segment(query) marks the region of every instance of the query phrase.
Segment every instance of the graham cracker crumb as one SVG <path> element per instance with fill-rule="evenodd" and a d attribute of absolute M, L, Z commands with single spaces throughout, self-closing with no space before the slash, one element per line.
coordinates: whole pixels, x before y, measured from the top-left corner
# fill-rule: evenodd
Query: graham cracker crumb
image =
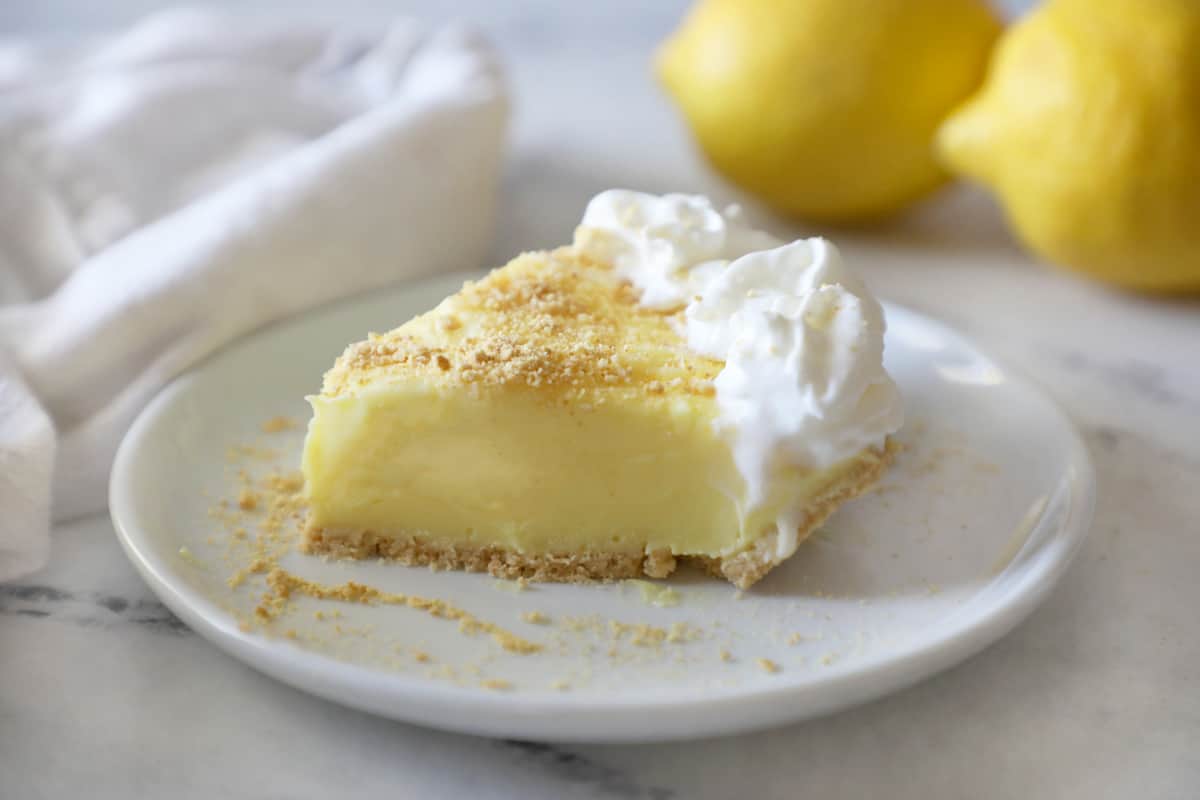
<path fill-rule="evenodd" d="M 680 601 L 680 594 L 672 588 L 644 580 L 631 580 L 626 582 L 633 585 L 639 589 L 641 599 L 644 603 L 661 607 L 676 606 Z"/>
<path fill-rule="evenodd" d="M 299 427 L 299 421 L 293 418 L 284 416 L 275 416 L 262 423 L 261 428 L 262 432 L 269 434 L 295 429 Z"/>
<path fill-rule="evenodd" d="M 299 471 L 287 473 L 272 472 L 263 479 L 262 484 L 264 488 L 281 495 L 292 495 L 301 491 L 304 487 L 304 477 Z M 291 501 L 295 498 L 282 497 L 281 501 Z"/>
<path fill-rule="evenodd" d="M 270 461 L 279 458 L 279 452 L 275 449 L 242 444 L 230 447 L 226 453 L 226 460 L 231 463 L 248 460 Z"/>
<path fill-rule="evenodd" d="M 702 634 L 698 629 L 693 629 L 685 623 L 677 622 L 671 625 L 667 635 L 667 641 L 673 643 L 677 643 L 700 638 Z"/>
<path fill-rule="evenodd" d="M 506 680 L 493 678 L 482 681 L 480 685 L 484 688 L 497 691 L 505 691 L 513 689 L 513 684 Z"/>
<path fill-rule="evenodd" d="M 551 623 L 550 617 L 539 611 L 530 611 L 522 614 L 522 619 L 527 622 L 533 624 L 540 624 L 542 625 Z"/>
<path fill-rule="evenodd" d="M 668 638 L 668 630 L 646 624 L 628 624 L 610 620 L 609 629 L 613 636 L 619 640 L 626 634 L 631 634 L 630 642 L 636 646 L 642 647 L 659 645 Z"/>
<path fill-rule="evenodd" d="M 328 586 L 302 578 L 276 566 L 266 576 L 271 592 L 264 600 L 264 605 L 274 609 L 280 601 L 286 601 L 293 593 L 304 594 L 316 599 L 344 601 L 366 605 L 399 605 L 424 612 L 436 617 L 457 621 L 460 629 L 467 633 L 485 632 L 504 649 L 516 653 L 526 654 L 540 651 L 542 646 L 526 640 L 494 624 L 480 619 L 466 611 L 441 600 L 385 591 L 352 581 L 334 586 Z"/>
<path fill-rule="evenodd" d="M 257 508 L 259 501 L 258 495 L 252 491 L 244 488 L 239 494 L 237 500 L 237 504 L 239 508 L 245 511 L 251 511 Z"/>
<path fill-rule="evenodd" d="M 499 579 L 493 581 L 493 587 L 499 590 L 509 592 L 523 592 L 528 590 L 529 582 L 527 578 L 523 577 L 519 577 L 515 580 Z"/>
<path fill-rule="evenodd" d="M 769 659 L 763 658 L 758 658 L 755 663 L 762 671 L 773 674 L 779 672 L 781 668 L 777 663 Z"/>

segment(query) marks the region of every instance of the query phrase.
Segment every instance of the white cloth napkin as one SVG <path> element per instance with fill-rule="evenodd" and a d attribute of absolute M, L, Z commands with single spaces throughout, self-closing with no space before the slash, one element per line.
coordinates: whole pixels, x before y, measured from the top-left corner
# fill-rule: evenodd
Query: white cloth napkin
<path fill-rule="evenodd" d="M 48 555 L 48 523 L 104 508 L 110 464 L 120 438 L 140 409 L 171 378 L 240 335 L 275 319 L 407 276 L 480 266 L 490 237 L 506 115 L 504 82 L 489 50 L 464 30 L 429 33 L 405 21 L 369 29 L 176 11 L 153 16 L 122 35 L 67 52 L 36 46 L 0 48 L 0 581 L 37 568 Z"/>

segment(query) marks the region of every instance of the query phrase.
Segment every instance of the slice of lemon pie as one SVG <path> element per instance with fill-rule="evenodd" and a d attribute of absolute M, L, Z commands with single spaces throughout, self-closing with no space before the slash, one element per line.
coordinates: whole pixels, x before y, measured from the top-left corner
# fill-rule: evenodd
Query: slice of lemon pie
<path fill-rule="evenodd" d="M 304 540 L 305 551 L 354 558 L 378 556 L 447 568 L 489 571 L 496 576 L 573 581 L 669 575 L 680 559 L 691 560 L 745 588 L 785 559 L 839 504 L 873 484 L 889 461 L 888 436 L 901 425 L 900 396 L 882 364 L 884 323 L 881 307 L 825 240 L 810 239 L 784 244 L 743 224 L 735 207 L 720 213 L 702 196 L 656 196 L 613 190 L 591 201 L 571 247 L 522 255 L 393 331 L 350 346 L 327 374 L 314 406 L 302 460 L 310 509 Z"/>

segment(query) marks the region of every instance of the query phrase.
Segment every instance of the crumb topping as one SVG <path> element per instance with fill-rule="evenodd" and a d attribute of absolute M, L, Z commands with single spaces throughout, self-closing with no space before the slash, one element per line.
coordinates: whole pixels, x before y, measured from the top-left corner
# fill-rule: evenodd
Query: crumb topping
<path fill-rule="evenodd" d="M 349 347 L 325 377 L 323 395 L 339 396 L 378 380 L 420 380 L 430 385 L 484 388 L 506 387 L 578 396 L 615 391 L 635 392 L 658 397 L 673 395 L 714 396 L 712 382 L 723 363 L 689 352 L 681 335 L 680 309 L 661 311 L 640 307 L 636 290 L 615 278 L 609 267 L 590 260 L 568 247 L 549 252 L 526 253 L 477 282 L 470 282 L 436 308 L 385 334 L 373 334 Z"/>

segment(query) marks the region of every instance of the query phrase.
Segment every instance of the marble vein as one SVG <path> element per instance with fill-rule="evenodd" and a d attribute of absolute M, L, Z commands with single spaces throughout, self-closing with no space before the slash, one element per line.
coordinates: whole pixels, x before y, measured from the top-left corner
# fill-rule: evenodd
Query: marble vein
<path fill-rule="evenodd" d="M 586 785 L 603 797 L 619 798 L 623 800 L 671 800 L 677 796 L 674 790 L 660 786 L 643 786 L 629 775 L 611 766 L 605 765 L 577 753 L 552 744 L 518 740 L 502 740 L 498 743 L 506 749 L 519 755 L 523 761 L 533 763 L 565 783 Z"/>
<path fill-rule="evenodd" d="M 1065 370 L 1095 373 L 1104 381 L 1156 404 L 1168 406 L 1180 406 L 1200 411 L 1200 396 L 1194 396 L 1177 388 L 1172 380 L 1172 374 L 1165 366 L 1137 358 L 1129 358 L 1113 361 L 1076 351 L 1068 351 L 1058 354 L 1058 362 Z"/>
<path fill-rule="evenodd" d="M 146 630 L 177 635 L 188 635 L 192 631 L 162 603 L 144 598 L 130 599 L 120 595 L 97 592 L 78 592 L 43 584 L 0 584 L 0 616 L 9 615 L 31 618 L 49 618 L 86 627 L 112 627 L 116 625 L 132 625 Z"/>

